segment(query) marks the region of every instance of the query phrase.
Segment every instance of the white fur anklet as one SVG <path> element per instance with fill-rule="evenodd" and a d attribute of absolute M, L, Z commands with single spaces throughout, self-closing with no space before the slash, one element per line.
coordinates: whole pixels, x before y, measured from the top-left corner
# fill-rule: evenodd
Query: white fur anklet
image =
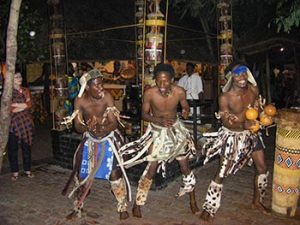
<path fill-rule="evenodd" d="M 187 176 L 183 175 L 183 185 L 180 189 L 176 196 L 178 198 L 184 195 L 185 194 L 193 191 L 196 183 L 196 179 L 193 172 L 191 170 L 190 174 L 186 175 Z"/>
<path fill-rule="evenodd" d="M 267 180 L 269 173 L 269 171 L 268 171 L 264 174 L 262 174 L 258 175 L 257 180 L 257 186 L 260 193 L 260 202 L 262 203 L 266 194 L 266 190 L 268 185 L 268 178 Z"/>
<path fill-rule="evenodd" d="M 143 206 L 141 205 L 145 205 L 147 199 L 148 193 L 151 187 L 152 181 L 152 179 L 149 179 L 145 177 L 141 177 L 139 181 L 139 185 L 138 185 L 136 197 L 136 205 Z"/>
<path fill-rule="evenodd" d="M 119 212 L 123 212 L 127 211 L 126 196 L 126 188 L 125 183 L 123 178 L 119 178 L 119 179 L 114 181 L 110 181 L 111 185 L 111 189 L 118 203 L 117 204 L 117 211 Z"/>
<path fill-rule="evenodd" d="M 219 184 L 213 181 L 211 181 L 211 182 L 208 189 L 206 197 L 205 202 L 203 205 L 203 209 L 210 214 L 211 217 L 214 217 L 221 204 L 221 197 L 223 188 L 223 184 Z"/>
<path fill-rule="evenodd" d="M 83 203 L 82 201 L 80 204 L 78 200 L 75 200 L 73 204 L 74 204 L 74 208 L 73 209 L 76 214 L 77 217 L 80 218 L 82 217 Z"/>

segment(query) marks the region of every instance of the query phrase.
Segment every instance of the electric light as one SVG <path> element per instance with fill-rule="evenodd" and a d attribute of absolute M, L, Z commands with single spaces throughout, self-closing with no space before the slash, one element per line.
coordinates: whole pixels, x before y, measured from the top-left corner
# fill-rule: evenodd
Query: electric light
<path fill-rule="evenodd" d="M 30 31 L 29 34 L 32 38 L 33 37 L 36 35 L 36 32 L 34 31 Z"/>

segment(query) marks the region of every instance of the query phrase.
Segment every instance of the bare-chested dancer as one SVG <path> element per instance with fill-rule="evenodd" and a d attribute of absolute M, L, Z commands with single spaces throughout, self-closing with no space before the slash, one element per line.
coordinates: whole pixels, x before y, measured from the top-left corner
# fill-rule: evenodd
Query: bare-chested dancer
<path fill-rule="evenodd" d="M 235 173 L 244 166 L 244 165 L 251 157 L 254 162 L 256 169 L 256 173 L 254 186 L 255 188 L 253 200 L 253 206 L 265 213 L 269 213 L 269 211 L 262 203 L 266 190 L 268 173 L 264 157 L 264 145 L 259 134 L 249 132 L 249 128 L 254 125 L 254 121 L 246 120 L 245 113 L 249 105 L 258 108 L 259 104 L 258 98 L 259 92 L 255 81 L 248 67 L 238 64 L 232 67 L 231 77 L 223 88 L 223 92 L 219 97 L 219 112 L 223 125 L 218 131 L 217 136 L 209 137 L 203 148 L 203 152 L 206 156 L 205 163 L 211 158 L 219 153 L 220 157 L 220 165 L 213 180 L 210 183 L 203 208 L 200 218 L 206 221 L 211 221 L 220 206 L 223 184 L 223 179 L 229 175 Z"/>
<path fill-rule="evenodd" d="M 118 150 L 124 144 L 124 140 L 117 128 L 119 112 L 115 107 L 113 98 L 111 94 L 103 88 L 103 81 L 101 72 L 94 69 L 85 74 L 79 79 L 82 86 L 79 95 L 75 101 L 75 110 L 76 114 L 75 121 L 75 129 L 79 132 L 84 134 L 83 139 L 75 154 L 74 159 L 75 164 L 73 170 L 72 176 L 75 181 L 75 187 L 69 196 L 75 193 L 76 197 L 74 204 L 74 210 L 67 218 L 71 218 L 81 215 L 84 200 L 90 191 L 94 178 L 110 180 L 111 185 L 111 189 L 118 203 L 117 210 L 120 215 L 120 219 L 126 219 L 129 215 L 127 211 L 126 196 L 126 186 L 122 174 L 127 178 L 125 173 L 120 168 L 116 166 L 120 161 Z M 69 181 L 63 192 L 65 195 Z"/>
<path fill-rule="evenodd" d="M 128 154 L 137 153 L 138 155 L 124 163 L 125 167 L 129 167 L 148 160 L 148 164 L 144 172 L 139 181 L 136 198 L 132 211 L 134 217 L 142 217 L 141 206 L 145 204 L 150 187 L 152 183 L 152 179 L 156 172 L 159 165 L 163 170 L 163 177 L 165 172 L 165 164 L 175 159 L 178 160 L 183 176 L 183 185 L 177 195 L 178 197 L 183 195 L 188 192 L 190 196 L 190 206 L 193 213 L 199 212 L 195 199 L 195 195 L 194 188 L 196 181 L 195 177 L 189 166 L 188 159 L 195 154 L 195 149 L 193 141 L 188 131 L 177 117 L 177 107 L 179 103 L 182 107 L 182 115 L 185 119 L 189 113 L 189 106 L 186 100 L 185 90 L 177 85 L 173 84 L 174 70 L 171 65 L 165 64 L 158 64 L 154 70 L 154 78 L 157 85 L 145 91 L 143 99 L 142 114 L 142 118 L 146 121 L 150 122 L 146 132 L 140 139 L 124 146 L 120 149 L 121 154 Z M 147 152 L 147 156 L 141 159 L 143 152 Z"/>

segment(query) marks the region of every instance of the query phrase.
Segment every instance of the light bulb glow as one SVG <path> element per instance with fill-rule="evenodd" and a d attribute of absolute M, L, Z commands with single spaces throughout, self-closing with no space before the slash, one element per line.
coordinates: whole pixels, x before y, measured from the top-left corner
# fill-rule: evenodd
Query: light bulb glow
<path fill-rule="evenodd" d="M 36 32 L 34 31 L 30 31 L 29 34 L 32 38 L 33 37 L 36 35 Z"/>

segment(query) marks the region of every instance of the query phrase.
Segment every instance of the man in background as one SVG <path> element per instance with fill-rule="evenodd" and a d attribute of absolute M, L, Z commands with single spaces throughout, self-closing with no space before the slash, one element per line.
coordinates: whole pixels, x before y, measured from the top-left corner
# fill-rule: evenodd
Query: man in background
<path fill-rule="evenodd" d="M 182 76 L 178 82 L 178 86 L 179 86 L 183 87 L 186 91 L 186 96 L 187 100 L 202 100 L 203 98 L 203 87 L 202 78 L 196 73 L 195 72 L 195 65 L 191 63 L 187 63 L 186 66 L 186 73 L 183 77 Z M 194 114 L 193 113 L 193 109 L 191 106 L 190 111 L 190 115 Z M 197 114 L 200 114 L 200 107 L 197 107 Z"/>

